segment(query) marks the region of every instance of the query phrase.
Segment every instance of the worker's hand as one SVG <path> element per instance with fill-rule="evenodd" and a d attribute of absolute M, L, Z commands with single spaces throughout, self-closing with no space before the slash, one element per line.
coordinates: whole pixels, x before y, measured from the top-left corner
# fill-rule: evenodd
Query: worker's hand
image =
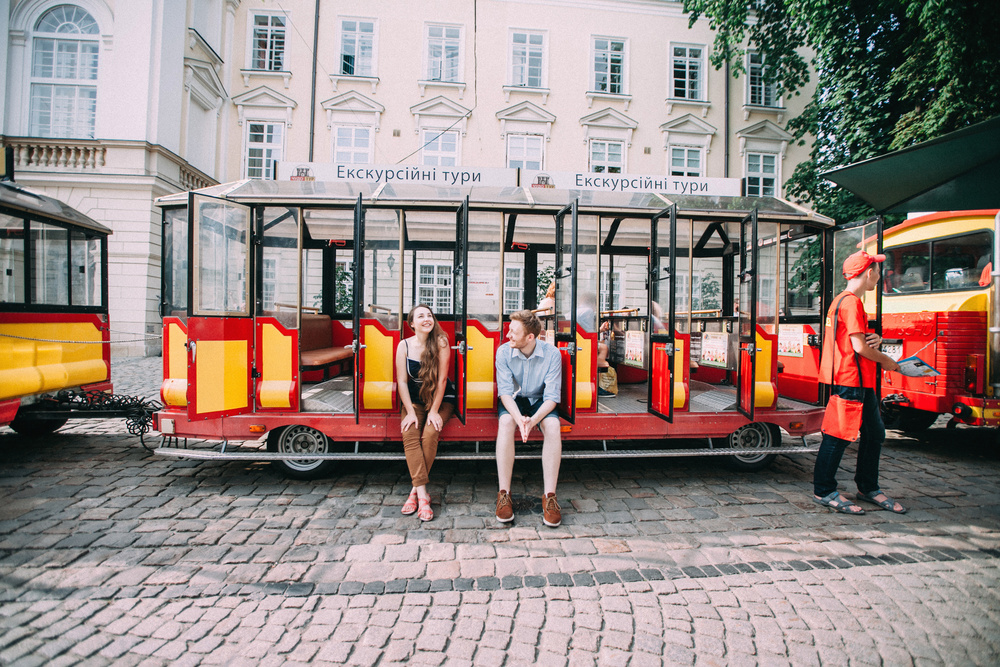
<path fill-rule="evenodd" d="M 890 359 L 889 360 L 890 364 L 882 364 L 884 369 L 893 372 L 900 372 L 900 367 L 898 363 Z"/>
<path fill-rule="evenodd" d="M 882 339 L 878 334 L 874 333 L 867 333 L 866 336 L 866 342 L 869 346 L 874 349 L 878 349 L 881 344 Z"/>

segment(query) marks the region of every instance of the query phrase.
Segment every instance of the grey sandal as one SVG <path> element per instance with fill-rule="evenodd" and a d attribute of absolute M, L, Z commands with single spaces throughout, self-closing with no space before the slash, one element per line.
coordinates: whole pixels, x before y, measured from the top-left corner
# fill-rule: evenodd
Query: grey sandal
<path fill-rule="evenodd" d="M 836 511 L 836 512 L 853 515 L 862 515 L 865 513 L 862 508 L 843 497 L 837 490 L 821 498 L 813 496 L 813 501 Z"/>
<path fill-rule="evenodd" d="M 899 514 L 905 514 L 908 510 L 901 505 L 898 511 L 895 509 L 896 501 L 886 495 L 881 489 L 866 493 L 857 492 L 858 499 L 878 506 L 888 511 Z M 877 495 L 884 495 L 886 500 L 880 501 L 874 500 Z"/>

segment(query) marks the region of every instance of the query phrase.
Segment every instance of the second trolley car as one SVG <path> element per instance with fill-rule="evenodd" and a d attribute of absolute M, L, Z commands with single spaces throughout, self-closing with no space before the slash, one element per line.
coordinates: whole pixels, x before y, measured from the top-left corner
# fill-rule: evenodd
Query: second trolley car
<path fill-rule="evenodd" d="M 12 182 L 0 182 L 0 426 L 6 425 L 23 434 L 45 434 L 65 424 L 66 418 L 55 414 L 41 398 L 68 389 L 111 392 L 107 283 L 107 238 L 111 230 L 56 199 L 28 190 Z"/>
<path fill-rule="evenodd" d="M 409 335 L 404 315 L 417 302 L 432 305 L 454 348 L 451 373 L 457 387 L 457 416 L 442 430 L 440 459 L 487 457 L 498 427 L 494 355 L 505 339 L 511 311 L 535 308 L 550 282 L 555 282 L 554 312 L 544 318 L 547 339 L 554 340 L 563 358 L 562 418 L 564 457 L 670 455 L 664 439 L 700 439 L 709 445 L 679 453 L 725 454 L 738 468 L 759 469 L 780 453 L 811 451 L 805 444 L 782 446 L 782 431 L 793 437 L 818 432 L 822 418 L 817 373 L 823 282 L 813 274 L 812 254 L 833 221 L 779 199 L 499 187 L 439 188 L 421 184 L 249 180 L 161 198 L 164 220 L 163 407 L 154 424 L 168 441 L 160 454 L 200 459 L 272 460 L 291 476 L 309 478 L 327 473 L 338 459 L 402 458 L 393 352 L 401 338 Z M 599 397 L 598 347 L 603 341 L 618 372 L 618 395 Z M 182 446 L 185 437 L 223 441 L 212 448 Z M 230 440 L 260 445 L 231 447 Z M 528 446 L 517 456 L 533 456 Z"/>

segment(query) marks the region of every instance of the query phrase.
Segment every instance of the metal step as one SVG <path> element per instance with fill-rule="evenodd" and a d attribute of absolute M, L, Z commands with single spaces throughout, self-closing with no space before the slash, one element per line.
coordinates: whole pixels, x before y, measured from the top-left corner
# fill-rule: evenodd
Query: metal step
<path fill-rule="evenodd" d="M 398 451 L 374 452 L 341 452 L 309 455 L 280 453 L 263 451 L 225 451 L 202 449 L 189 449 L 173 447 L 160 447 L 154 450 L 155 454 L 177 458 L 199 460 L 232 461 L 322 460 L 363 461 L 406 460 L 401 447 Z M 724 448 L 713 449 L 705 448 L 673 449 L 623 449 L 563 450 L 561 459 L 642 458 L 709 456 L 731 456 L 735 455 L 752 456 L 763 454 L 790 454 L 813 453 L 819 450 L 817 446 L 782 447 L 763 450 L 739 450 Z M 495 460 L 495 452 L 491 450 L 474 452 L 451 452 L 439 450 L 435 461 L 458 460 Z M 540 459 L 543 453 L 539 450 L 515 454 L 517 459 Z"/>

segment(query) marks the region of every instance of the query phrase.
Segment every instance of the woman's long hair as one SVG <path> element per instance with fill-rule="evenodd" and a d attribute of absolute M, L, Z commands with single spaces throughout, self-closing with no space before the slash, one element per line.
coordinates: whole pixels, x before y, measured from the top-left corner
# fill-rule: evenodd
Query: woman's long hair
<path fill-rule="evenodd" d="M 417 376 L 421 383 L 419 396 L 422 402 L 428 406 L 432 403 L 438 381 L 440 344 L 442 338 L 448 340 L 429 305 L 419 303 L 408 312 L 407 321 L 412 330 L 414 323 L 414 314 L 417 309 L 423 308 L 428 310 L 434 319 L 434 327 L 427 337 L 420 359 L 420 369 Z"/>

